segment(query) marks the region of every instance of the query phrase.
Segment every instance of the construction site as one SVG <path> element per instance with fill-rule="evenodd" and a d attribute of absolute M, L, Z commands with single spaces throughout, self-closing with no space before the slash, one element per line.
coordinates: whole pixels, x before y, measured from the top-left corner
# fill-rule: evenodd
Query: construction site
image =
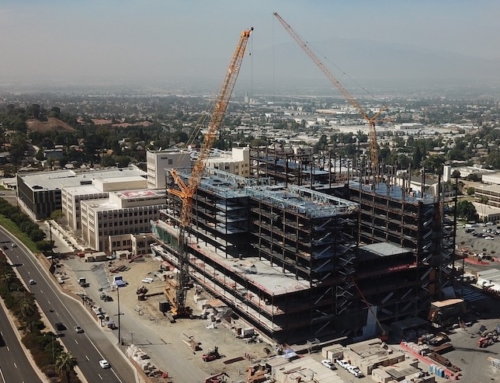
<path fill-rule="evenodd" d="M 322 157 L 309 151 L 270 146 L 250 149 L 250 177 L 242 177 L 206 166 L 232 92 L 252 29 L 243 32 L 225 78 L 201 147 L 192 168 L 166 169 L 167 209 L 161 210 L 159 219 L 150 223 L 158 244 L 152 247 L 154 254 L 163 258 L 177 273 L 166 279 L 165 293 L 172 317 L 192 316 L 194 310 L 186 302 L 187 290 L 195 286 L 195 301 L 207 302 L 215 299 L 234 312 L 228 319 L 241 318 L 261 334 L 278 343 L 346 337 L 356 339 L 387 335 L 387 324 L 411 317 L 427 316 L 432 301 L 440 300 L 453 280 L 453 261 L 456 220 L 449 217 L 451 210 L 444 202 L 443 186 L 439 178 L 437 193 L 430 195 L 425 184 L 425 171 L 420 191 L 412 189 L 408 171 L 401 176 L 392 168 L 379 163 L 375 126 L 378 118 L 385 108 L 370 116 L 329 71 L 295 32 L 279 15 L 275 14 L 282 25 L 331 82 L 366 121 L 369 127 L 368 157 L 344 160 L 331 151 Z"/>
<path fill-rule="evenodd" d="M 313 187 L 279 183 L 271 177 L 243 178 L 211 168 L 200 182 L 193 203 L 193 219 L 187 238 L 189 274 L 195 283 L 225 303 L 267 337 L 280 342 L 331 337 L 366 337 L 384 333 L 384 324 L 428 313 L 431 301 L 441 299 L 443 289 L 450 285 L 453 259 L 453 223 L 441 201 L 424 194 L 386 183 L 371 185 L 349 180 L 329 185 L 313 183 Z M 182 205 L 181 200 L 169 194 L 168 207 L 153 224 L 155 234 L 161 246 L 155 247 L 158 254 L 178 268 L 179 220 Z M 187 183 L 188 171 L 179 174 Z M 318 184 L 323 191 L 313 190 Z"/>

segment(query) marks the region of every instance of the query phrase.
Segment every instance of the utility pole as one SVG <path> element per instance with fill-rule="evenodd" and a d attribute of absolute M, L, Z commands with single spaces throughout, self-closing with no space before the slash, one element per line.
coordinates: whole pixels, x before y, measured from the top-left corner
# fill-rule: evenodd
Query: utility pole
<path fill-rule="evenodd" d="M 120 288 L 121 287 L 117 286 L 117 296 L 118 320 L 118 341 L 120 346 L 122 344 L 121 335 L 121 315 L 122 315 L 120 311 L 120 293 L 119 295 Z"/>

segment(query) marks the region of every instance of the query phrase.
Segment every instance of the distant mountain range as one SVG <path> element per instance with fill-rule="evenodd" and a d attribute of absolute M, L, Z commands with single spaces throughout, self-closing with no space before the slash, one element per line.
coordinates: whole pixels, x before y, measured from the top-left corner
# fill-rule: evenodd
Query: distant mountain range
<path fill-rule="evenodd" d="M 439 86 L 454 85 L 458 87 L 474 85 L 500 87 L 500 60 L 491 60 L 449 52 L 424 49 L 411 45 L 395 44 L 356 39 L 337 39 L 333 38 L 325 41 L 311 43 L 310 47 L 323 63 L 347 89 L 357 88 L 355 82 L 363 85 L 392 86 L 423 86 L 430 85 Z M 255 80 L 262 78 L 266 81 L 272 80 L 278 85 L 280 81 L 295 81 L 299 86 L 307 82 L 327 81 L 325 77 L 300 47 L 293 42 L 277 45 L 273 48 L 254 52 L 254 76 Z"/>

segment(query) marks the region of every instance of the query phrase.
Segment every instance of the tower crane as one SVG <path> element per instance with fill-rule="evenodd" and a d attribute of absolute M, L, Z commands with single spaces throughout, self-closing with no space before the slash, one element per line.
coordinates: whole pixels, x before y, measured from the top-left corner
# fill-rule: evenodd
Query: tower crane
<path fill-rule="evenodd" d="M 374 116 L 370 117 L 358 102 L 337 79 L 319 59 L 309 47 L 308 45 L 279 14 L 275 12 L 274 15 L 285 29 L 325 75 L 330 81 L 341 93 L 344 97 L 353 107 L 357 109 L 362 116 L 367 122 L 369 126 L 370 152 L 371 163 L 375 173 L 375 176 L 378 180 L 379 170 L 379 157 L 378 146 L 376 136 L 375 124 L 378 116 L 387 108 L 386 106 L 382 107 Z"/>
<path fill-rule="evenodd" d="M 182 203 L 179 225 L 179 255 L 178 262 L 179 266 L 175 286 L 167 281 L 167 285 L 165 288 L 165 293 L 170 302 L 172 314 L 175 316 L 181 316 L 190 314 L 191 310 L 185 305 L 185 292 L 189 277 L 189 270 L 187 254 L 186 232 L 192 221 L 192 214 L 193 198 L 200 183 L 206 166 L 206 161 L 209 157 L 213 145 L 216 140 L 218 131 L 221 125 L 241 67 L 248 40 L 254 28 L 251 28 L 242 32 L 229 66 L 212 113 L 211 119 L 197 158 L 194 164 L 191 174 L 186 184 L 181 178 L 178 172 L 174 169 L 169 171 L 179 189 L 167 189 L 167 191 L 181 199 Z"/>

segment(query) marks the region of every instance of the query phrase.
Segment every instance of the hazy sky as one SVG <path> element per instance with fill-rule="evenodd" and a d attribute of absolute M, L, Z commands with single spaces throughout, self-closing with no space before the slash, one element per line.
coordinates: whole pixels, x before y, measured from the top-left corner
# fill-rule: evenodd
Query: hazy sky
<path fill-rule="evenodd" d="M 256 29 L 248 49 L 258 52 L 291 40 L 272 15 L 275 10 L 308 41 L 320 41 L 332 38 L 354 38 L 386 43 L 406 44 L 432 50 L 442 50 L 491 59 L 500 59 L 500 0 L 231 0 L 0 0 L 0 79 L 38 78 L 46 81 L 79 78 L 94 79 L 111 78 L 136 80 L 144 77 L 166 79 L 205 75 L 222 78 L 241 31 L 252 26 Z M 260 59 L 256 53 L 252 60 Z"/>

